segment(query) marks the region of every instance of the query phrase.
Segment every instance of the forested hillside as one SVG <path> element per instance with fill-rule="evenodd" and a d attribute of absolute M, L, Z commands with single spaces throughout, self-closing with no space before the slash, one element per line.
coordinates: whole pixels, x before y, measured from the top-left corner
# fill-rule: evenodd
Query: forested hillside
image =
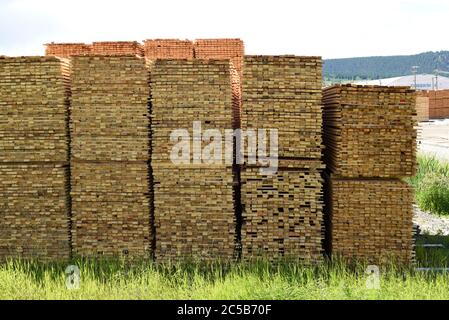
<path fill-rule="evenodd" d="M 324 67 L 324 76 L 328 79 L 334 78 L 341 79 L 353 79 L 357 78 L 366 79 L 375 79 L 393 77 L 411 74 L 411 66 L 419 66 L 418 73 L 433 73 L 435 69 L 449 71 L 449 51 L 440 51 L 438 52 L 427 52 L 415 55 L 399 56 L 358 57 L 357 58 L 331 59 L 325 60 Z"/>

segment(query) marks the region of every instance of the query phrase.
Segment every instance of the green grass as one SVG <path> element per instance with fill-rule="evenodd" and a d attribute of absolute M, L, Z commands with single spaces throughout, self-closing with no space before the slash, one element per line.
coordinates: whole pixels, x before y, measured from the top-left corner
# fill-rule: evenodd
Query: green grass
<path fill-rule="evenodd" d="M 380 271 L 380 289 L 370 289 L 366 287 L 365 267 L 360 265 L 353 268 L 346 267 L 341 263 L 326 263 L 311 267 L 287 262 L 275 264 L 261 262 L 249 264 L 241 263 L 228 264 L 224 263 L 205 264 L 191 263 L 172 265 L 158 265 L 147 262 L 128 266 L 118 261 L 98 261 L 81 260 L 73 262 L 81 269 L 80 289 L 68 290 L 66 284 L 65 264 L 43 264 L 32 262 L 11 261 L 0 265 L 0 299 L 308 299 L 449 299 L 449 277 L 447 273 L 425 273 L 415 272 L 411 269 L 396 269 L 392 266 Z"/>
<path fill-rule="evenodd" d="M 449 163 L 443 162 L 432 156 L 419 155 L 418 158 L 418 168 L 416 176 L 409 180 L 415 189 L 416 201 L 421 209 L 439 215 L 449 215 Z"/>
<path fill-rule="evenodd" d="M 14 260 L 0 264 L 0 299 L 304 299 L 308 300 L 319 299 L 449 299 L 449 273 L 437 272 L 416 272 L 413 267 L 405 268 L 389 266 L 380 270 L 380 289 L 370 289 L 366 287 L 365 265 L 347 266 L 340 262 L 326 262 L 317 266 L 305 266 L 289 262 L 284 262 L 275 264 L 264 261 L 253 263 L 221 263 L 203 264 L 199 263 L 167 264 L 162 265 L 149 262 L 131 263 L 121 260 L 76 260 L 70 263 L 79 267 L 81 273 L 79 289 L 68 289 L 66 283 L 67 277 L 65 270 L 68 264 L 58 263 L 47 264 Z M 421 208 L 437 214 L 449 214 L 449 164 L 445 164 L 432 157 L 420 156 L 418 174 L 409 182 L 415 187 L 417 200 Z M 418 266 L 429 267 L 449 267 L 449 249 L 427 249 L 418 247 L 416 251 Z M 438 236 L 421 236 L 417 243 L 442 243 L 449 247 L 449 238 Z"/>

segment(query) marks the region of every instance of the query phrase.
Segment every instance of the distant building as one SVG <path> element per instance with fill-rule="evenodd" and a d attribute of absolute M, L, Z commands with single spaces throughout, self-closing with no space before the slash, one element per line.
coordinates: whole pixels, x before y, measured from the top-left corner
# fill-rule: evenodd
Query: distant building
<path fill-rule="evenodd" d="M 430 74 L 416 74 L 416 89 L 420 90 L 424 90 L 449 89 L 449 78 L 442 76 L 437 76 Z M 383 79 L 360 81 L 356 81 L 355 84 L 370 85 L 398 86 L 406 86 L 415 87 L 415 75 L 409 75 L 407 76 L 396 77 Z"/>

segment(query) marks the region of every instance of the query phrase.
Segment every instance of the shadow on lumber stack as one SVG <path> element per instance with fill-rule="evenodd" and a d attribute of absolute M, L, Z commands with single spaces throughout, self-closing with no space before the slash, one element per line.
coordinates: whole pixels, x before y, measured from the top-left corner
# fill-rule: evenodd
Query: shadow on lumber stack
<path fill-rule="evenodd" d="M 320 57 L 272 56 L 245 56 L 244 60 L 242 94 L 243 103 L 242 110 L 242 130 L 256 129 L 278 130 L 278 170 L 272 175 L 261 172 L 263 166 L 259 163 L 252 163 L 245 156 L 245 164 L 241 172 L 241 194 L 243 210 L 242 215 L 242 259 L 265 258 L 274 259 L 288 259 L 310 263 L 322 261 L 324 232 L 323 227 L 322 172 L 322 130 L 321 81 L 322 63 Z"/>
<path fill-rule="evenodd" d="M 201 260 L 228 260 L 234 258 L 236 230 L 234 210 L 233 172 L 232 165 L 232 140 L 230 145 L 224 143 L 224 129 L 232 129 L 233 122 L 230 62 L 225 60 L 173 59 L 154 60 L 151 66 L 152 157 L 151 164 L 154 181 L 154 219 L 156 244 L 155 255 L 157 261 L 188 259 Z M 210 144 L 210 137 L 193 136 L 193 122 L 197 120 L 202 130 L 211 129 L 218 130 L 222 135 L 216 142 L 222 143 L 222 154 L 216 162 L 205 163 L 204 159 L 194 156 L 195 150 L 204 155 L 203 147 Z M 172 139 L 171 135 L 175 130 L 181 130 L 189 136 L 184 140 Z M 185 149 L 176 149 L 175 145 L 183 141 Z M 229 162 L 224 162 L 225 155 L 230 156 Z M 213 155 L 215 151 L 209 150 L 209 154 Z"/>
<path fill-rule="evenodd" d="M 15 58 L 0 58 L 0 260 L 15 257 L 48 261 L 65 260 L 70 257 L 69 217 L 70 213 L 69 176 L 68 88 L 69 82 L 67 73 L 69 66 L 68 61 L 50 57 L 19 57 Z"/>
<path fill-rule="evenodd" d="M 133 258 L 144 257 L 151 253 L 150 207 L 151 202 L 149 164 L 150 155 L 149 142 L 149 128 L 150 124 L 148 101 L 149 96 L 148 75 L 144 60 L 135 56 L 74 56 L 72 60 L 72 76 L 71 119 L 70 123 L 72 143 L 71 168 L 72 219 L 73 251 L 76 256 L 93 256 L 97 255 L 114 256 L 125 254 Z"/>
<path fill-rule="evenodd" d="M 400 178 L 414 176 L 416 169 L 416 127 L 415 92 L 407 87 L 360 86 L 353 85 L 340 85 L 327 88 L 323 91 L 325 160 L 329 172 L 326 176 L 326 245 L 328 253 L 350 260 L 361 260 L 377 264 L 386 262 L 391 260 L 407 264 L 413 261 L 413 193 L 410 186 Z"/>

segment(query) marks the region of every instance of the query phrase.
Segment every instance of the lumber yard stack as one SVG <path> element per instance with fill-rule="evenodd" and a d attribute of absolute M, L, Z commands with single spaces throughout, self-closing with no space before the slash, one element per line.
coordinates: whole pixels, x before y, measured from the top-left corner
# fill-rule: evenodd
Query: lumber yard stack
<path fill-rule="evenodd" d="M 241 121 L 241 89 L 244 52 L 244 42 L 240 39 L 198 39 L 194 41 L 194 56 L 198 59 L 229 59 L 231 63 L 231 84 L 234 98 L 233 101 L 234 123 L 234 128 L 239 128 Z"/>
<path fill-rule="evenodd" d="M 155 255 L 157 261 L 165 261 L 184 258 L 207 260 L 228 260 L 234 257 L 236 230 L 234 210 L 234 198 L 232 160 L 232 144 L 225 144 L 224 129 L 232 129 L 232 92 L 230 82 L 230 62 L 225 60 L 173 59 L 161 59 L 154 62 L 151 68 L 151 79 L 152 155 L 151 164 L 154 181 L 154 220 L 156 244 Z M 202 131 L 209 129 L 216 129 L 223 135 L 213 140 L 221 144 L 222 155 L 215 153 L 218 157 L 216 161 L 208 162 L 201 154 L 215 155 L 205 151 L 211 141 L 209 137 L 194 135 L 193 121 L 198 121 Z M 189 134 L 184 143 L 184 151 L 176 147 L 179 138 L 171 139 L 171 134 L 179 129 Z M 231 156 L 230 162 L 225 162 L 223 158 Z"/>
<path fill-rule="evenodd" d="M 138 41 L 111 41 L 109 42 L 93 42 L 92 44 L 78 43 L 52 43 L 46 44 L 46 55 L 51 56 L 68 57 L 80 55 L 131 55 L 144 56 L 143 46 Z"/>
<path fill-rule="evenodd" d="M 429 114 L 429 105 L 430 101 L 429 97 L 424 94 L 420 92 L 417 93 L 416 102 L 416 106 L 417 120 L 418 122 L 427 121 L 430 119 Z"/>
<path fill-rule="evenodd" d="M 319 262 L 323 257 L 322 243 L 324 238 L 323 221 L 322 177 L 321 172 L 324 167 L 321 161 L 322 142 L 321 137 L 322 126 L 321 83 L 322 62 L 320 57 L 276 56 L 245 56 L 244 62 L 242 92 L 242 129 L 246 131 L 253 129 L 266 129 L 268 139 L 268 130 L 273 129 L 278 130 L 278 170 L 273 175 L 260 171 L 264 165 L 259 162 L 251 163 L 248 158 L 248 144 L 244 147 L 245 164 L 241 172 L 242 229 L 241 233 L 242 256 L 245 260 L 264 256 L 270 259 L 292 259 L 310 263 Z M 276 143 L 270 140 L 267 144 L 268 151 L 270 143 Z"/>
<path fill-rule="evenodd" d="M 189 40 L 171 39 L 150 39 L 144 41 L 143 47 L 146 60 L 165 59 L 193 59 L 194 55 L 193 42 Z"/>
<path fill-rule="evenodd" d="M 148 75 L 143 58 L 125 55 L 123 56 L 76 56 L 72 58 L 72 84 L 70 129 L 72 142 L 71 169 L 72 221 L 73 253 L 79 256 L 90 256 L 95 255 L 114 256 L 126 254 L 132 257 L 143 257 L 151 253 L 150 209 L 149 136 Z"/>
<path fill-rule="evenodd" d="M 57 43 L 51 42 L 53 43 L 45 44 L 46 48 L 45 53 L 46 56 L 55 56 L 68 58 L 68 57 L 76 55 L 87 55 L 91 54 L 92 49 L 91 45 L 83 43 Z"/>
<path fill-rule="evenodd" d="M 244 52 L 244 42 L 240 39 L 196 39 L 194 42 L 194 52 L 195 58 L 200 59 L 230 59 L 239 76 L 240 80 L 242 77 L 243 64 Z"/>
<path fill-rule="evenodd" d="M 69 216 L 70 212 L 69 175 L 68 159 L 69 155 L 68 110 L 69 79 L 67 72 L 70 62 L 53 57 L 0 57 L 0 240 L 0 260 L 13 257 L 28 259 L 53 260 L 64 260 L 70 258 Z"/>
<path fill-rule="evenodd" d="M 449 90 L 436 90 L 432 91 L 423 91 L 421 94 L 429 98 L 429 119 L 436 119 L 449 118 Z"/>
<path fill-rule="evenodd" d="M 141 57 L 144 55 L 143 46 L 139 42 L 135 41 L 117 41 L 113 42 L 93 42 L 91 51 L 93 55 L 136 55 Z"/>
<path fill-rule="evenodd" d="M 338 85 L 327 88 L 323 91 L 325 159 L 329 171 L 326 177 L 326 211 L 327 249 L 332 255 L 341 256 L 346 259 L 360 259 L 375 263 L 380 263 L 392 259 L 402 263 L 410 263 L 413 259 L 413 191 L 401 178 L 413 176 L 416 170 L 416 96 L 414 91 L 407 87 L 397 87 Z"/>

